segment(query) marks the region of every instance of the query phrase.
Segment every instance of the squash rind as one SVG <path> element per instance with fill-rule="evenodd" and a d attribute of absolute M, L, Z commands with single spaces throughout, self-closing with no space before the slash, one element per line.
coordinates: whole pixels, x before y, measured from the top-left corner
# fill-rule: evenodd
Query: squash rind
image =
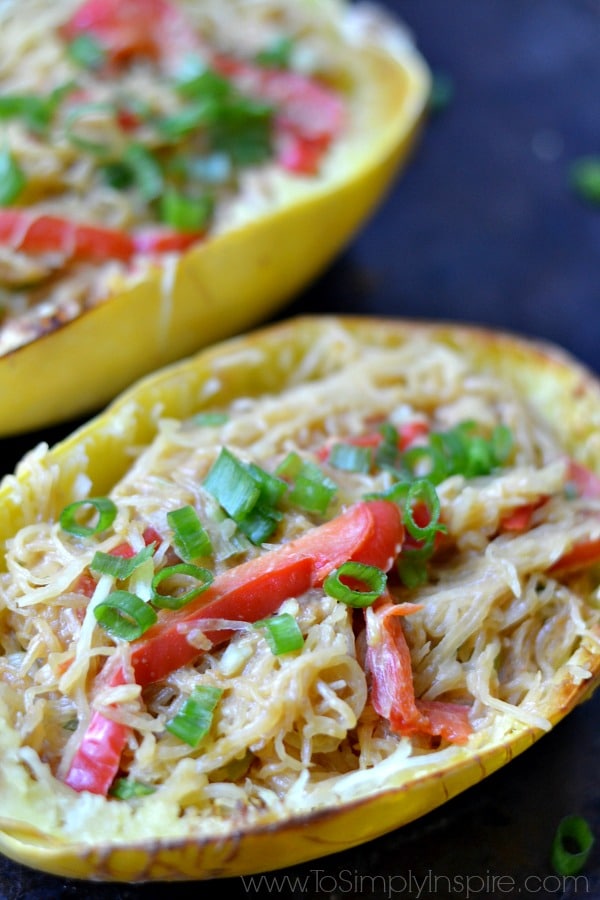
<path fill-rule="evenodd" d="M 333 147 L 322 174 L 312 178 L 281 177 L 282 194 L 269 212 L 216 234 L 182 255 L 172 269 L 158 266 L 149 275 L 53 331 L 0 357 L 0 436 L 14 435 L 97 411 L 136 379 L 151 371 L 265 320 L 321 273 L 372 214 L 409 157 L 420 130 L 427 108 L 431 79 L 427 64 L 408 39 L 399 50 L 374 41 L 348 46 L 348 75 L 351 83 L 349 132 Z"/>
<path fill-rule="evenodd" d="M 552 421 L 572 456 L 600 473 L 600 382 L 561 349 L 466 325 L 327 317 L 305 317 L 232 339 L 141 380 L 112 403 L 109 408 L 45 454 L 45 465 L 59 470 L 54 504 L 58 507 L 68 500 L 77 474 L 85 470 L 97 492 L 106 490 L 128 465 L 127 446 L 151 440 L 160 414 L 182 417 L 205 405 L 209 407 L 244 392 L 256 393 L 275 389 L 287 380 L 318 334 L 336 336 L 341 328 L 358 340 L 387 347 L 408 341 L 422 330 L 455 347 L 480 367 L 507 375 L 528 395 L 540 415 Z M 85 844 L 62 842 L 29 826 L 0 819 L 0 851 L 18 862 L 61 876 L 127 882 L 235 877 L 285 867 L 348 849 L 399 827 L 431 811 L 501 767 L 537 741 L 545 732 L 524 725 L 515 727 L 512 734 L 474 751 L 455 747 L 445 767 L 428 765 L 391 778 L 375 795 L 274 824 L 215 838 L 158 839 L 133 845 Z M 565 669 L 548 690 L 543 713 L 554 726 L 578 704 L 589 697 L 600 681 L 600 654 L 597 643 L 586 639 L 570 662 L 590 668 L 591 679 L 577 684 Z M 0 542 L 4 543 L 28 518 L 38 514 L 25 459 L 14 476 L 7 476 L 0 485 Z M 203 387 L 217 371 L 221 387 L 210 397 Z"/>

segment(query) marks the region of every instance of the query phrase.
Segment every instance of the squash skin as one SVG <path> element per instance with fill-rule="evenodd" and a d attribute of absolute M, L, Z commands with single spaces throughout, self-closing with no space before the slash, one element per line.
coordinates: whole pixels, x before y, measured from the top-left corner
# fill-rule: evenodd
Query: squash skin
<path fill-rule="evenodd" d="M 109 299 L 49 333 L 0 357 L 0 437 L 15 435 L 96 412 L 130 384 L 151 371 L 264 321 L 322 272 L 373 213 L 411 154 L 426 115 L 431 79 L 427 64 L 410 42 L 398 50 L 370 40 L 348 48 L 346 77 L 350 85 L 350 119 L 348 133 L 334 146 L 321 174 L 317 177 L 284 179 L 282 196 L 268 213 L 260 214 L 253 220 L 211 236 L 180 256 L 172 271 L 157 265 L 144 279 L 126 286 Z"/>
<path fill-rule="evenodd" d="M 273 391 L 289 382 L 297 365 L 319 337 L 330 336 L 333 341 L 341 328 L 359 341 L 393 348 L 424 332 L 459 350 L 476 365 L 511 378 L 530 399 L 540 416 L 552 422 L 570 454 L 600 474 L 600 383 L 585 369 L 558 348 L 471 326 L 363 318 L 305 317 L 234 338 L 143 379 L 115 400 L 105 411 L 48 452 L 45 465 L 59 468 L 53 505 L 57 510 L 72 498 L 73 481 L 82 470 L 92 479 L 92 492 L 103 494 L 128 466 L 127 446 L 152 439 L 160 413 L 180 418 L 203 406 L 217 405 L 239 394 Z M 458 749 L 451 763 L 443 768 L 430 765 L 406 773 L 373 796 L 267 826 L 212 839 L 155 840 L 131 845 L 61 843 L 56 837 L 0 817 L 0 851 L 18 862 L 61 876 L 123 882 L 225 878 L 251 874 L 277 867 L 286 867 L 347 849 L 398 828 L 429 812 L 506 764 L 545 734 L 540 729 L 516 725 L 512 735 L 477 750 Z M 592 678 L 576 685 L 567 674 L 553 684 L 542 712 L 554 725 L 594 691 L 600 681 L 600 655 L 584 644 L 570 661 L 590 667 Z M 42 510 L 32 491 L 25 461 L 15 477 L 9 476 L 0 485 L 0 543 Z M 208 396 L 203 386 L 218 371 L 221 386 Z"/>

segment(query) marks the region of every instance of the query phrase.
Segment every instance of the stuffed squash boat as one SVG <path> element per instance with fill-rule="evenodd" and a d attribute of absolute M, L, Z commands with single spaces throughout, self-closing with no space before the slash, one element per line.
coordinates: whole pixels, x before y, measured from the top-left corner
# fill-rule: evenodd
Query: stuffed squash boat
<path fill-rule="evenodd" d="M 125 881 L 232 876 L 295 863 L 361 843 L 417 818 L 494 771 L 543 735 L 595 687 L 599 676 L 598 577 L 600 538 L 600 388 L 590 375 L 558 350 L 469 327 L 310 316 L 230 340 L 142 381 L 62 444 L 34 448 L 0 488 L 0 529 L 5 567 L 0 576 L 0 849 L 11 858 L 63 875 Z"/>
<path fill-rule="evenodd" d="M 0 121 L 3 133 L 0 158 L 0 434 L 18 433 L 96 410 L 137 377 L 256 322 L 284 302 L 326 266 L 373 209 L 408 153 L 428 100 L 429 72 L 402 25 L 374 6 L 335 0 L 299 3 L 294 0 L 68 0 L 8 0 L 0 9 Z"/>

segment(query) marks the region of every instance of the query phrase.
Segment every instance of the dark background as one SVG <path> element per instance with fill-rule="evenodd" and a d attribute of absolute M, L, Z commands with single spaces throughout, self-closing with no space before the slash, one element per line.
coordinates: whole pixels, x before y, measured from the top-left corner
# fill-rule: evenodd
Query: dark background
<path fill-rule="evenodd" d="M 439 82 L 451 87 L 449 102 L 433 112 L 409 165 L 380 209 L 348 248 L 311 288 L 282 311 L 278 318 L 309 312 L 338 312 L 469 321 L 554 341 L 600 374 L 600 207 L 578 196 L 570 181 L 571 165 L 581 157 L 600 153 L 600 0 L 380 0 L 404 18 Z M 474 897 L 600 897 L 600 697 L 596 696 L 510 765 L 421 820 L 359 848 L 288 870 L 258 890 L 242 879 L 171 885 L 90 885 L 39 874 L 0 858 L 0 900 L 62 900 L 79 896 L 95 900 L 145 900 L 174 893 L 183 899 L 222 891 L 235 898 L 278 895 L 301 898 Z M 583 874 L 563 885 L 548 863 L 552 839 L 560 818 L 573 813 L 586 817 L 594 830 L 597 842 Z M 22 453 L 42 439 L 54 443 L 76 423 L 0 443 L 4 471 L 10 471 Z"/>

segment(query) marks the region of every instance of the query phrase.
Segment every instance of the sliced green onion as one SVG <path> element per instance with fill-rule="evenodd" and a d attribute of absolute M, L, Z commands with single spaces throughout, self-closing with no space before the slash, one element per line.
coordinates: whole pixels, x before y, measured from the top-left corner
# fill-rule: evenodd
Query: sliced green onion
<path fill-rule="evenodd" d="M 253 463 L 249 463 L 245 465 L 247 470 L 260 489 L 259 502 L 271 506 L 275 506 L 281 499 L 288 489 L 288 484 L 282 479 L 275 476 Z"/>
<path fill-rule="evenodd" d="M 132 173 L 137 187 L 143 199 L 147 202 L 155 200 L 162 195 L 164 188 L 164 179 L 162 169 L 158 160 L 152 152 L 142 144 L 132 142 L 125 151 L 122 162 Z"/>
<path fill-rule="evenodd" d="M 265 542 L 272 536 L 283 516 L 281 512 L 272 507 L 263 506 L 258 504 L 252 511 L 245 516 L 241 517 L 236 520 L 237 525 L 244 535 L 255 545 L 259 545 Z"/>
<path fill-rule="evenodd" d="M 428 102 L 428 108 L 430 112 L 434 114 L 445 110 L 454 98 L 455 88 L 454 81 L 448 73 L 438 71 L 433 73 L 433 77 Z"/>
<path fill-rule="evenodd" d="M 95 606 L 93 612 L 98 623 L 113 637 L 129 641 L 136 640 L 157 621 L 157 615 L 154 609 L 134 594 L 126 591 L 119 590 L 111 593 L 102 601 Z"/>
<path fill-rule="evenodd" d="M 11 94 L 0 96 L 0 119 L 20 118 L 33 131 L 37 133 L 43 133 L 47 128 L 64 96 L 74 89 L 74 83 L 70 82 L 56 88 L 47 96 Z"/>
<path fill-rule="evenodd" d="M 300 649 L 304 646 L 304 638 L 296 619 L 289 613 L 282 613 L 255 622 L 253 627 L 260 630 L 264 630 L 266 639 L 273 654 L 280 655 Z"/>
<path fill-rule="evenodd" d="M 359 473 L 368 473 L 371 469 L 373 458 L 373 452 L 372 448 L 343 443 L 334 444 L 331 449 L 328 460 L 333 467 L 341 470 Z"/>
<path fill-rule="evenodd" d="M 196 105 L 192 105 L 183 108 L 169 116 L 166 116 L 156 120 L 155 125 L 161 137 L 166 140 L 174 143 L 179 141 L 197 130 L 206 123 L 206 111 L 202 106 Z"/>
<path fill-rule="evenodd" d="M 562 819 L 558 826 L 553 842 L 551 852 L 551 862 L 557 873 L 561 875 L 574 875 L 581 871 L 588 859 L 595 841 L 594 836 L 588 823 L 584 818 L 578 815 L 570 815 Z"/>
<path fill-rule="evenodd" d="M 102 68 L 106 61 L 106 52 L 100 43 L 91 35 L 87 33 L 83 33 L 76 36 L 66 47 L 66 52 L 70 59 L 78 65 L 90 70 Z"/>
<path fill-rule="evenodd" d="M 433 553 L 435 545 L 435 534 L 431 534 L 421 546 L 417 547 L 404 547 L 396 563 L 396 569 L 403 584 L 407 587 L 413 589 L 425 583 L 428 577 L 428 572 L 427 563 Z"/>
<path fill-rule="evenodd" d="M 446 530 L 444 526 L 439 524 L 440 508 L 440 501 L 434 486 L 428 479 L 418 479 L 411 483 L 407 493 L 403 519 L 409 533 L 418 540 L 427 540 L 440 530 Z M 424 503 L 430 516 L 427 525 L 419 526 L 414 517 L 414 506 L 419 503 Z"/>
<path fill-rule="evenodd" d="M 337 492 L 337 485 L 313 462 L 304 460 L 293 450 L 278 466 L 276 473 L 284 478 L 292 478 L 292 485 L 288 497 L 289 501 L 293 504 L 308 512 L 325 513 L 331 501 Z"/>
<path fill-rule="evenodd" d="M 595 156 L 588 156 L 578 159 L 571 165 L 569 173 L 569 180 L 572 187 L 579 197 L 588 202 L 594 204 L 600 204 L 600 155 Z"/>
<path fill-rule="evenodd" d="M 114 161 L 99 166 L 99 171 L 106 185 L 118 190 L 123 190 L 131 187 L 135 182 L 135 177 L 129 166 L 125 163 L 121 161 Z"/>
<path fill-rule="evenodd" d="M 0 152 L 0 206 L 9 206 L 20 196 L 26 186 L 27 182 L 25 174 L 12 153 L 9 148 L 5 146 Z"/>
<path fill-rule="evenodd" d="M 123 580 L 129 578 L 135 570 L 153 555 L 155 544 L 150 544 L 133 556 L 128 558 L 98 551 L 97 550 L 90 564 L 90 569 L 101 574 L 108 574 L 118 580 Z"/>
<path fill-rule="evenodd" d="M 199 427 L 217 427 L 223 425 L 228 421 L 229 417 L 226 413 L 214 412 L 205 412 L 196 414 L 191 420 L 193 424 Z"/>
<path fill-rule="evenodd" d="M 130 778 L 117 778 L 111 787 L 109 792 L 110 796 L 123 800 L 132 799 L 153 794 L 156 790 L 155 786 L 143 783 Z"/>
<path fill-rule="evenodd" d="M 106 102 L 86 102 L 88 103 L 73 104 L 69 109 L 65 118 L 65 134 L 72 145 L 80 149 L 98 156 L 107 155 L 111 149 L 110 143 L 93 140 L 77 133 L 77 128 L 89 115 L 102 114 L 107 114 L 110 118 L 114 117 L 115 110 L 111 104 Z"/>
<path fill-rule="evenodd" d="M 174 546 L 184 562 L 192 562 L 196 559 L 210 555 L 213 549 L 210 537 L 202 525 L 195 509 L 188 505 L 167 513 L 167 520 L 174 532 L 173 539 Z"/>
<path fill-rule="evenodd" d="M 499 424 L 494 429 L 492 433 L 491 440 L 494 459 L 497 465 L 501 465 L 507 461 L 514 447 L 514 438 L 511 430 L 507 425 Z"/>
<path fill-rule="evenodd" d="M 379 431 L 382 436 L 382 440 L 375 450 L 375 461 L 377 466 L 383 469 L 395 469 L 398 463 L 399 455 L 399 434 L 395 427 L 390 423 L 386 422 L 380 426 Z"/>
<path fill-rule="evenodd" d="M 323 588 L 328 595 L 352 607 L 365 607 L 370 606 L 384 593 L 387 583 L 387 576 L 385 572 L 374 566 L 352 561 L 348 561 L 330 573 L 324 581 Z M 341 580 L 342 578 L 349 579 L 367 586 L 370 590 L 364 590 L 360 588 L 353 588 Z"/>
<path fill-rule="evenodd" d="M 401 474 L 410 478 L 425 477 L 435 484 L 441 483 L 448 476 L 448 469 L 442 448 L 436 445 L 436 435 L 431 435 L 429 444 L 411 447 L 401 455 Z"/>
<path fill-rule="evenodd" d="M 257 64 L 270 68 L 289 68 L 291 60 L 291 55 L 294 45 L 293 39 L 288 36 L 282 36 L 274 40 L 272 44 L 261 51 L 255 57 Z"/>
<path fill-rule="evenodd" d="M 246 466 L 226 448 L 223 448 L 209 471 L 203 483 L 205 488 L 234 520 L 249 514 L 254 507 L 261 495 L 261 488 Z"/>
<path fill-rule="evenodd" d="M 60 527 L 68 533 L 84 537 L 88 537 L 101 533 L 111 526 L 117 514 L 117 508 L 113 501 L 106 497 L 90 498 L 73 502 L 63 509 L 59 517 Z M 86 525 L 80 522 L 80 513 L 84 510 L 88 513 L 90 507 L 96 512 L 98 517 L 95 525 Z"/>
<path fill-rule="evenodd" d="M 184 703 L 179 712 L 170 720 L 166 723 L 165 728 L 171 733 L 192 747 L 196 747 L 208 733 L 212 724 L 214 711 L 223 693 L 222 689 L 207 685 L 200 685 L 195 688 L 190 696 Z"/>
<path fill-rule="evenodd" d="M 214 199 L 208 195 L 196 198 L 187 196 L 171 188 L 162 195 L 160 207 L 160 213 L 161 221 L 178 231 L 185 232 L 202 231 L 207 225 L 214 211 Z"/>
<path fill-rule="evenodd" d="M 182 563 L 171 566 L 165 567 L 154 575 L 151 585 L 152 589 L 152 604 L 157 607 L 173 610 L 179 609 L 186 605 L 197 596 L 205 591 L 213 582 L 214 576 L 208 569 L 187 563 Z M 194 586 L 187 591 L 177 594 L 162 594 L 158 589 L 161 583 L 168 579 L 178 575 L 194 580 Z"/>

